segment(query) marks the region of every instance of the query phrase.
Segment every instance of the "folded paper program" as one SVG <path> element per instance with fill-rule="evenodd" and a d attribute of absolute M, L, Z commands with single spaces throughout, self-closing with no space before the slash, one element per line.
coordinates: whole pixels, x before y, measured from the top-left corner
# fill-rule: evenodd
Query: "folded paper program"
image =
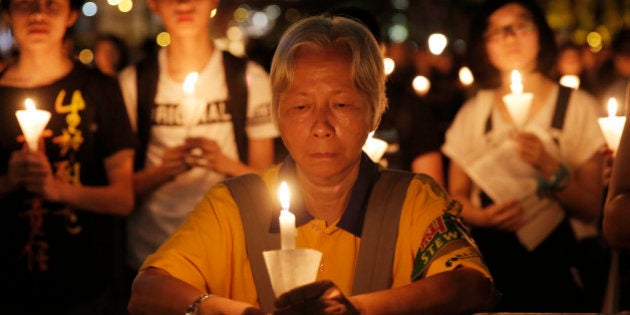
<path fill-rule="evenodd" d="M 565 215 L 559 204 L 551 199 L 538 197 L 536 193 L 537 189 L 537 178 L 538 172 L 530 165 L 522 160 L 518 155 L 516 147 L 516 142 L 508 138 L 493 145 L 482 149 L 458 162 L 478 187 L 483 191 L 495 202 L 506 202 L 518 199 L 525 214 L 526 223 L 516 233 L 521 243 L 530 251 L 536 248 L 560 223 Z"/>

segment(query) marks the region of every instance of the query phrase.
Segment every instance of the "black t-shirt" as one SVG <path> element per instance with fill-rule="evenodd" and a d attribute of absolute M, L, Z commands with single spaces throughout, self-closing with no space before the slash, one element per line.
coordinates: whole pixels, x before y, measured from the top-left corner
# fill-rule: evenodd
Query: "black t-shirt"
<path fill-rule="evenodd" d="M 117 278 L 124 260 L 123 240 L 124 218 L 73 209 L 64 205 L 45 202 L 22 189 L 0 199 L 0 225 L 3 259 L 0 278 L 10 293 L 9 305 L 21 305 L 22 309 L 37 305 L 62 311 L 66 308 L 66 304 L 78 303 L 103 294 L 104 290 L 111 290 L 111 283 Z M 76 62 L 70 74 L 49 85 L 33 88 L 20 88 L 0 86 L 0 174 L 7 175 L 8 162 L 12 152 L 21 148 L 23 144 L 16 140 L 22 133 L 15 115 L 16 110 L 23 109 L 25 98 L 33 99 L 37 108 L 51 112 L 51 118 L 46 128 L 52 131 L 52 135 L 45 138 L 45 152 L 57 177 L 64 181 L 86 186 L 102 186 L 108 183 L 103 159 L 122 149 L 133 148 L 134 139 L 120 90 L 117 81 Z"/>

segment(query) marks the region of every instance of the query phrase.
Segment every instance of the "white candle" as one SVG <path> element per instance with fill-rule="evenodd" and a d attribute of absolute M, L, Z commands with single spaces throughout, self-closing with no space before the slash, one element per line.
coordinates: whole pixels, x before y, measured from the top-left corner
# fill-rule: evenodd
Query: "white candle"
<path fill-rule="evenodd" d="M 533 93 L 523 93 L 523 86 L 521 76 L 519 70 L 513 70 L 511 74 L 511 92 L 503 97 L 503 100 L 515 124 L 520 127 L 524 124 L 527 119 L 533 98 Z"/>
<path fill-rule="evenodd" d="M 295 225 L 295 215 L 289 211 L 289 204 L 290 196 L 289 192 L 288 185 L 283 181 L 280 186 L 279 191 L 279 198 L 282 209 L 279 218 L 281 238 L 281 249 L 295 249 L 296 226 Z"/>
<path fill-rule="evenodd" d="M 622 116 L 616 116 L 618 104 L 616 98 L 610 98 L 608 102 L 608 117 L 604 117 L 598 118 L 598 122 L 603 133 L 608 147 L 615 153 L 617 151 L 621 137 L 624 126 L 626 121 L 626 117 Z"/>
<path fill-rule="evenodd" d="M 192 127 L 194 119 L 196 118 L 200 105 L 198 100 L 195 95 L 195 86 L 199 76 L 197 72 L 193 72 L 188 74 L 182 86 L 184 93 L 184 95 L 180 104 L 180 108 L 182 117 L 182 123 L 186 128 L 186 136 L 188 136 L 189 129 Z"/>
<path fill-rule="evenodd" d="M 374 130 L 369 135 L 362 149 L 369 156 L 371 160 L 377 163 L 379 162 L 386 151 L 388 144 L 386 141 L 379 139 L 373 138 Z"/>
<path fill-rule="evenodd" d="M 33 152 L 37 151 L 39 139 L 51 116 L 50 112 L 43 110 L 36 109 L 34 102 L 28 97 L 25 101 L 26 110 L 16 110 L 16 116 L 29 148 Z"/>

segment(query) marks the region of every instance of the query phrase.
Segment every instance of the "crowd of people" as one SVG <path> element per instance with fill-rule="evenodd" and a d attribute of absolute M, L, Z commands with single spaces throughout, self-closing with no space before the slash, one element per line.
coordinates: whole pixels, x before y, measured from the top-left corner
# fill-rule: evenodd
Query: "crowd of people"
<path fill-rule="evenodd" d="M 140 60 L 130 60 L 129 47 L 120 37 L 103 33 L 94 40 L 94 66 L 85 65 L 72 57 L 68 32 L 77 19 L 82 0 L 11 0 L 0 3 L 18 50 L 0 71 L 1 114 L 5 123 L 0 126 L 0 199 L 3 260 L 0 275 L 10 287 L 2 307 L 9 312 L 74 314 L 468 314 L 480 312 L 607 313 L 630 310 L 630 220 L 629 181 L 630 125 L 625 125 L 618 150 L 609 149 L 597 119 L 608 114 L 606 106 L 609 96 L 618 99 L 618 115 L 630 117 L 630 29 L 617 31 L 604 61 L 588 62 L 593 53 L 570 43 L 558 43 L 542 8 L 533 0 L 486 0 L 473 12 L 465 58 L 457 59 L 450 50 L 436 57 L 412 42 L 393 44 L 383 39 L 376 15 L 356 7 L 344 7 L 303 18 L 289 26 L 280 39 L 268 68 L 248 58 L 235 56 L 216 47 L 208 18 L 220 0 L 175 1 L 147 0 L 150 9 L 162 22 L 172 41 L 168 46 L 148 51 Z M 278 221 L 288 208 L 294 216 L 294 250 L 311 249 L 322 254 L 312 280 L 276 293 L 275 281 L 267 274 L 262 252 L 285 247 L 284 223 Z M 29 124 L 16 118 L 16 112 L 51 115 L 34 140 L 27 135 Z M 387 153 L 375 162 L 362 149 L 371 134 L 388 142 Z M 522 120 L 512 115 L 510 97 L 532 97 Z M 460 64 L 469 66 L 476 80 L 471 88 L 462 84 L 456 74 Z M 287 182 L 291 192 L 289 207 L 277 195 L 280 182 Z M 417 74 L 429 78 L 431 86 L 422 92 L 411 85 Z M 579 86 L 567 87 L 560 83 L 563 75 L 579 77 Z M 397 62 L 393 73 L 385 74 L 384 56 Z M 515 92 L 515 69 L 519 75 L 522 92 Z"/>

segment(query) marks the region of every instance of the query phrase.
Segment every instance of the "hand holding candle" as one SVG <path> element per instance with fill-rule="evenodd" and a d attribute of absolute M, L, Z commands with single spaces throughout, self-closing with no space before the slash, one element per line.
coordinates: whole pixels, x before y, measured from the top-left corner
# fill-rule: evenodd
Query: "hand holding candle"
<path fill-rule="evenodd" d="M 296 226 L 295 225 L 295 215 L 289 211 L 289 204 L 290 196 L 289 192 L 288 185 L 283 181 L 280 186 L 279 191 L 279 199 L 282 207 L 279 218 L 281 238 L 281 250 L 295 249 Z"/>
<path fill-rule="evenodd" d="M 626 117 L 622 116 L 616 116 L 617 108 L 618 106 L 616 98 L 610 98 L 608 102 L 608 117 L 598 118 L 598 122 L 603 133 L 608 147 L 613 151 L 613 154 L 615 154 L 618 148 L 620 141 L 623 129 L 626 121 Z"/>
<path fill-rule="evenodd" d="M 511 92 L 503 97 L 503 100 L 516 126 L 521 127 L 527 119 L 533 98 L 533 93 L 523 93 L 523 86 L 521 76 L 519 70 L 513 70 L 511 74 Z"/>
<path fill-rule="evenodd" d="M 34 102 L 29 97 L 25 101 L 26 110 L 20 110 L 16 111 L 16 116 L 25 138 L 30 151 L 34 152 L 37 151 L 39 139 L 51 116 L 51 112 L 36 109 Z"/>

